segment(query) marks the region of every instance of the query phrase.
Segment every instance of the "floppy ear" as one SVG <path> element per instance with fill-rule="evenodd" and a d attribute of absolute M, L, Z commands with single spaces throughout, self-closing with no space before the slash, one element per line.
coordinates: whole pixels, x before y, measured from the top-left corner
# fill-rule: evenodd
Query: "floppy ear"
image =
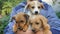
<path fill-rule="evenodd" d="M 15 20 L 15 16 L 13 16 L 10 21 L 13 22 L 11 21 Z"/>
<path fill-rule="evenodd" d="M 39 1 L 37 0 L 27 0 L 27 2 L 32 1 Z"/>
<path fill-rule="evenodd" d="M 29 15 L 25 14 L 24 15 L 25 19 L 26 17 L 26 22 L 23 28 L 24 33 L 28 28 L 29 24 Z"/>
<path fill-rule="evenodd" d="M 42 25 L 43 30 L 46 24 L 44 21 L 45 20 L 40 19 L 40 20 L 42 24 Z"/>
<path fill-rule="evenodd" d="M 29 19 L 29 15 L 25 14 L 24 13 L 24 17 L 26 18 L 27 21 Z"/>
<path fill-rule="evenodd" d="M 27 0 L 27 4 L 28 3 L 32 1 L 39 1 L 37 0 Z"/>
<path fill-rule="evenodd" d="M 24 25 L 29 25 L 29 15 L 25 14 L 24 16 L 26 19 L 26 24 Z"/>
<path fill-rule="evenodd" d="M 24 11 L 25 13 L 27 9 L 28 11 L 30 4 L 29 3 L 25 6 Z"/>
<path fill-rule="evenodd" d="M 28 3 L 32 1 L 34 0 L 27 0 L 27 4 Z"/>
<path fill-rule="evenodd" d="M 40 3 L 40 7 L 43 9 L 45 9 L 44 5 L 42 4 L 44 3 Z"/>
<path fill-rule="evenodd" d="M 51 29 L 50 28 L 50 27 L 48 23 L 46 22 L 48 22 L 46 18 L 44 17 L 43 16 L 40 20 L 42 24 L 42 28 L 45 30 Z"/>

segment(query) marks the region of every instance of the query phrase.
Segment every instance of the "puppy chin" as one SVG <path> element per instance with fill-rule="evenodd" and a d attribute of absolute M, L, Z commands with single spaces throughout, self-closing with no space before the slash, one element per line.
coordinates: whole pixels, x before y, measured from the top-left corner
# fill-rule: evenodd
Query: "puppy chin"
<path fill-rule="evenodd" d="M 34 15 L 39 15 L 41 13 L 35 14 L 37 13 L 31 13 Z"/>
<path fill-rule="evenodd" d="M 33 30 L 35 29 L 31 30 L 36 33 L 37 32 L 40 30 L 35 30 L 37 29 Z"/>
<path fill-rule="evenodd" d="M 25 32 L 27 31 L 23 29 L 23 32 Z"/>

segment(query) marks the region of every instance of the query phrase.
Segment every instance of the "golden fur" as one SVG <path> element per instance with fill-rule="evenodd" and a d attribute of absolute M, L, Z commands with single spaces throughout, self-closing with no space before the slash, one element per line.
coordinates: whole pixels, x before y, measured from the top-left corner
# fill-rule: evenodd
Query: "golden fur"
<path fill-rule="evenodd" d="M 16 32 L 19 30 L 19 28 L 24 30 L 22 31 L 26 31 L 28 29 L 29 21 L 28 23 L 29 16 L 26 14 L 21 12 L 12 17 L 12 20 L 15 20 L 15 23 L 13 27 L 13 31 Z"/>
<path fill-rule="evenodd" d="M 36 31 L 34 32 L 43 31 L 44 34 L 52 34 L 52 32 L 50 30 L 50 25 L 48 23 L 47 17 L 46 19 L 44 16 L 40 15 L 35 15 L 31 17 L 30 17 L 29 21 L 30 19 L 30 23 L 33 31 L 34 30 Z"/>

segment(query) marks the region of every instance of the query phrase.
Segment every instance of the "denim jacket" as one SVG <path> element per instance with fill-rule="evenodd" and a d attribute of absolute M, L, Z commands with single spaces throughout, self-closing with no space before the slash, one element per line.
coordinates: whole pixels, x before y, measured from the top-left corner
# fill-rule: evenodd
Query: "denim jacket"
<path fill-rule="evenodd" d="M 60 21 L 56 15 L 56 14 L 52 8 L 51 6 L 44 2 L 43 3 L 45 7 L 45 9 L 43 9 L 40 11 L 41 15 L 45 16 L 48 20 L 48 24 L 52 27 L 51 28 L 57 29 L 55 30 L 60 30 Z M 12 9 L 11 16 L 10 14 L 10 18 L 11 20 L 12 16 L 16 15 L 17 13 L 22 12 L 24 11 L 24 7 L 26 4 L 26 2 L 23 2 L 21 3 Z M 9 22 L 9 24 L 5 27 L 4 32 L 6 34 L 14 34 L 13 30 L 12 29 L 13 26 L 15 21 L 11 22 Z"/>

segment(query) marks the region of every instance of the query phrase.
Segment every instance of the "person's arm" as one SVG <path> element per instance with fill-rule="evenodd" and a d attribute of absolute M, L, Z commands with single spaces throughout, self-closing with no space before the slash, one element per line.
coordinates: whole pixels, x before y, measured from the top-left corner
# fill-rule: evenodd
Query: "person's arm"
<path fill-rule="evenodd" d="M 19 5 L 12 9 L 11 15 L 10 16 L 10 21 L 12 17 L 20 11 L 23 11 L 23 7 L 24 5 L 25 4 L 21 3 Z M 10 23 L 6 26 L 8 27 L 5 27 L 4 32 L 4 34 L 14 34 L 13 30 L 12 29 L 15 21 L 11 21 L 13 22 L 8 22 Z"/>
<path fill-rule="evenodd" d="M 53 28 L 57 30 L 60 30 L 60 21 L 58 17 L 57 18 L 56 14 L 51 6 L 49 6 L 48 9 L 48 16 L 47 14 L 48 21 L 49 25 L 50 23 L 51 28 Z"/>

